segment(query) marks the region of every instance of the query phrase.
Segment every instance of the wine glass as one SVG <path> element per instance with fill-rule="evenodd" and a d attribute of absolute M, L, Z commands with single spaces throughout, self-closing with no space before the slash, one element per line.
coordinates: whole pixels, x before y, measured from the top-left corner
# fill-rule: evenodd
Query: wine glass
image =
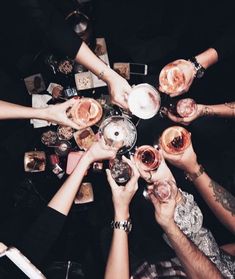
<path fill-rule="evenodd" d="M 141 168 L 145 171 L 150 171 L 154 170 L 158 168 L 160 164 L 162 159 L 161 155 L 157 149 L 149 145 L 142 145 L 136 149 L 134 156 L 138 163 L 138 166 Z"/>
<path fill-rule="evenodd" d="M 118 153 L 118 154 L 122 154 L 128 152 L 134 145 L 136 141 L 137 137 L 137 131 L 135 126 L 127 117 L 123 116 L 111 116 L 104 120 L 101 124 L 99 130 L 101 137 L 103 137 L 106 144 L 112 147 L 119 148 Z"/>
<path fill-rule="evenodd" d="M 128 99 L 128 106 L 131 113 L 136 116 L 142 119 L 149 119 L 156 115 L 160 107 L 160 95 L 158 91 L 152 86 L 146 83 L 145 83 L 134 86 L 133 88 L 129 94 Z"/>
<path fill-rule="evenodd" d="M 170 95 L 171 94 L 181 95 L 187 91 L 192 82 L 194 77 L 191 75 L 191 71 L 192 63 L 186 60 L 182 59 L 179 59 L 166 65 L 161 71 L 159 77 L 159 87 L 160 91 Z"/>
<path fill-rule="evenodd" d="M 191 133 L 183 127 L 179 126 L 172 126 L 164 130 L 159 140 L 159 142 L 161 146 L 164 151 L 170 154 L 180 154 L 184 152 L 184 150 L 188 148 L 188 147 L 191 143 Z"/>
<path fill-rule="evenodd" d="M 113 178 L 118 184 L 122 184 L 127 182 L 130 178 L 132 174 L 132 170 L 128 163 L 124 162 L 120 157 L 116 157 L 116 158 L 109 160 L 109 166 L 111 174 Z"/>

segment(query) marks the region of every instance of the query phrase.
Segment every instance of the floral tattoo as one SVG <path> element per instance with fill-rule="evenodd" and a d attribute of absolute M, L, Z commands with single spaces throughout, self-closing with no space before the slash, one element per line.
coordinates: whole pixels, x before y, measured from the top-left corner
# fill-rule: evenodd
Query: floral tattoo
<path fill-rule="evenodd" d="M 235 216 L 235 197 L 231 194 L 225 189 L 216 182 L 212 180 L 211 179 L 209 186 L 210 187 L 212 187 L 214 194 L 215 200 L 218 202 L 228 211 L 234 216 Z"/>

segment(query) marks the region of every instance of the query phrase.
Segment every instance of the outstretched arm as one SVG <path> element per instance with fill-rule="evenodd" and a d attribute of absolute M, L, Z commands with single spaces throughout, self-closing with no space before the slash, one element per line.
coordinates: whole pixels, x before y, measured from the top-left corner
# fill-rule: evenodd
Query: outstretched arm
<path fill-rule="evenodd" d="M 92 162 L 96 161 L 100 161 L 106 159 L 110 159 L 115 157 L 117 150 L 106 145 L 105 144 L 103 138 L 100 138 L 97 142 L 93 143 L 91 147 L 85 152 L 72 173 L 67 179 L 49 203 L 48 206 L 56 210 L 65 215 L 67 215 L 71 207 L 76 194 L 79 189 L 81 183 L 84 175 Z"/>
<path fill-rule="evenodd" d="M 130 85 L 127 81 L 108 66 L 92 52 L 88 46 L 83 42 L 80 48 L 77 53 L 75 60 L 86 67 L 86 68 L 92 72 L 98 77 L 107 83 L 109 90 L 112 102 L 117 105 L 127 109 L 128 108 L 127 103 L 127 97 L 131 89 Z"/>
<path fill-rule="evenodd" d="M 73 172 L 67 179 L 48 204 L 48 205 L 30 229 L 30 230 L 25 236 L 21 246 L 25 254 L 35 263 L 40 264 L 42 260 L 56 240 L 62 229 L 67 216 L 70 210 L 85 173 L 92 162 L 112 158 L 116 155 L 116 150 L 105 145 L 102 139 L 101 139 L 93 144 L 83 155 Z"/>
<path fill-rule="evenodd" d="M 129 263 L 128 240 L 128 235 L 126 231 L 114 227 L 113 236 L 110 250 L 106 267 L 105 275 L 105 279 L 130 279 L 129 268 Z M 115 216 L 114 217 L 114 222 L 119 221 L 124 221 L 129 219 L 129 205 L 131 200 L 138 188 L 137 182 L 139 177 L 138 171 L 133 162 L 123 157 L 123 160 L 129 164 L 132 169 L 132 176 L 128 183 L 124 186 L 118 186 L 113 179 L 109 170 L 107 170 L 107 176 L 112 192 Z"/>
<path fill-rule="evenodd" d="M 221 279 L 223 278 L 216 266 L 195 246 L 179 228 L 176 224 L 174 220 L 174 213 L 176 205 L 177 201 L 177 196 L 176 185 L 171 183 L 172 187 L 172 194 L 170 198 L 166 201 L 162 202 L 157 198 L 150 192 L 150 198 L 154 206 L 155 210 L 155 216 L 156 220 L 165 232 L 172 247 L 175 251 L 177 256 L 181 263 L 188 278 L 195 279 L 205 279 L 210 278 Z"/>
<path fill-rule="evenodd" d="M 0 100 L 0 120 L 7 119 L 34 119 L 32 118 L 40 119 L 66 126 L 70 126 L 75 129 L 79 129 L 80 127 L 70 119 L 68 117 L 66 112 L 76 101 L 75 97 L 61 104 L 51 105 L 45 108 L 38 108 L 28 107 L 3 101 Z"/>
<path fill-rule="evenodd" d="M 191 177 L 193 183 L 211 209 L 219 220 L 233 233 L 235 233 L 235 197 L 230 193 L 222 186 L 209 177 L 197 161 L 197 157 L 193 149 L 193 145 L 190 145 L 183 154 L 178 155 L 174 155 L 168 154 L 164 151 L 164 156 L 170 163 L 186 172 L 189 178 Z"/>
<path fill-rule="evenodd" d="M 206 278 L 222 279 L 223 277 L 215 265 L 195 246 L 178 227 L 175 223 L 165 228 L 165 232 L 170 242 L 172 247 L 175 251 L 177 256 L 181 263 L 188 277 L 186 278 L 197 279 L 208 279 Z"/>
<path fill-rule="evenodd" d="M 168 118 L 175 122 L 180 123 L 184 125 L 188 125 L 193 121 L 200 117 L 224 117 L 231 118 L 235 117 L 235 102 L 228 102 L 228 103 L 212 105 L 209 105 L 197 104 L 197 109 L 195 113 L 192 116 L 188 117 L 180 117 L 176 116 L 172 113 L 167 108 L 163 108 L 165 109 L 161 111 L 168 116 Z"/>

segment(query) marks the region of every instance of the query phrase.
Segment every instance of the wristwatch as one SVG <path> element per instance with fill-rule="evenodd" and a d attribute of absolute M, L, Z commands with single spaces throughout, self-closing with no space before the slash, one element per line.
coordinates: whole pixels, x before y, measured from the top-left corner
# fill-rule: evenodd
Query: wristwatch
<path fill-rule="evenodd" d="M 132 223 L 130 218 L 126 219 L 128 220 L 118 221 L 112 221 L 111 224 L 111 228 L 115 229 L 119 229 L 123 230 L 128 233 L 131 231 L 132 227 Z"/>
<path fill-rule="evenodd" d="M 187 61 L 190 61 L 193 65 L 196 72 L 195 75 L 196 78 L 202 78 L 205 72 L 205 68 L 199 63 L 198 62 L 196 58 L 194 57 L 191 58 Z"/>
<path fill-rule="evenodd" d="M 193 182 L 205 172 L 205 170 L 203 166 L 201 165 L 199 165 L 199 170 L 197 172 L 193 173 L 185 173 L 185 178 L 192 182 Z"/>

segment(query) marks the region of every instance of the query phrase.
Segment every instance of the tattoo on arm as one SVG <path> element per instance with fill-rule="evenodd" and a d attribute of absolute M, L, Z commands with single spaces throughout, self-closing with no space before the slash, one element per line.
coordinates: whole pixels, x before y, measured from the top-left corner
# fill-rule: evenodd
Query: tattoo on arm
<path fill-rule="evenodd" d="M 213 109 L 214 108 L 208 107 L 210 106 L 205 106 L 202 112 L 202 115 L 205 116 L 216 116 L 216 114 Z"/>
<path fill-rule="evenodd" d="M 230 103 L 225 103 L 224 105 L 232 110 L 232 113 L 234 117 L 235 115 L 235 102 L 228 102 Z"/>
<path fill-rule="evenodd" d="M 235 197 L 231 194 L 225 189 L 216 182 L 212 180 L 211 179 L 209 186 L 210 187 L 212 187 L 214 194 L 215 200 L 221 204 L 224 208 L 232 214 L 232 216 L 235 216 Z"/>

